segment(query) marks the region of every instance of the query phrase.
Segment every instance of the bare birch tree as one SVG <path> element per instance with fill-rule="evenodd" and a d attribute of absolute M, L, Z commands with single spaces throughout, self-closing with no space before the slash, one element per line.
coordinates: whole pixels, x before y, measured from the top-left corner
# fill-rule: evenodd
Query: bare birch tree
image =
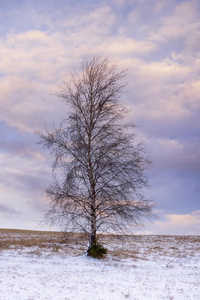
<path fill-rule="evenodd" d="M 143 224 L 144 218 L 152 218 L 152 203 L 144 199 L 142 189 L 148 186 L 148 179 L 145 172 L 150 162 L 146 156 L 142 144 L 136 144 L 132 125 L 125 123 L 126 110 L 120 101 L 120 96 L 125 86 L 124 79 L 127 71 L 118 72 L 115 65 L 111 65 L 108 59 L 100 56 L 83 62 L 80 73 L 74 71 L 71 75 L 69 82 L 64 82 L 57 94 L 66 104 L 68 111 L 67 117 L 58 127 L 54 127 L 51 131 L 39 132 L 42 144 L 50 150 L 54 158 L 53 169 L 53 182 L 47 190 L 47 194 L 50 200 L 50 208 L 45 218 L 53 224 L 60 223 L 67 229 L 86 232 L 89 236 L 89 250 L 97 241 L 97 232 L 123 231 L 137 225 Z"/>

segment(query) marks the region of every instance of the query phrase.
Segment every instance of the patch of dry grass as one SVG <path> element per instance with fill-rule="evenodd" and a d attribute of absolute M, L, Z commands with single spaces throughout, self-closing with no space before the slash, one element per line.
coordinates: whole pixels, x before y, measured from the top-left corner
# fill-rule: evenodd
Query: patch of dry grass
<path fill-rule="evenodd" d="M 53 232 L 41 231 L 35 231 L 8 229 L 0 229 L 0 250 L 13 249 L 19 250 L 24 248 L 28 249 L 29 248 L 35 248 L 34 253 L 39 253 L 46 250 L 54 252 L 61 250 L 67 253 L 71 252 L 74 254 L 79 252 L 83 250 L 83 246 L 78 244 L 86 238 L 83 235 L 72 233 Z"/>

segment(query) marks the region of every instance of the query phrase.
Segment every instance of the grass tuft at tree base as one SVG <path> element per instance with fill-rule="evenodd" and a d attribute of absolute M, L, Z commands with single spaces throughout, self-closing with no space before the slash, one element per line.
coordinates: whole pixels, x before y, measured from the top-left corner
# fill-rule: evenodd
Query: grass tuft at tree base
<path fill-rule="evenodd" d="M 97 242 L 98 243 L 93 243 L 91 247 L 88 249 L 87 254 L 89 256 L 94 258 L 98 258 L 98 259 L 102 258 L 106 255 L 108 251 L 107 248 L 105 248 L 102 244 Z"/>

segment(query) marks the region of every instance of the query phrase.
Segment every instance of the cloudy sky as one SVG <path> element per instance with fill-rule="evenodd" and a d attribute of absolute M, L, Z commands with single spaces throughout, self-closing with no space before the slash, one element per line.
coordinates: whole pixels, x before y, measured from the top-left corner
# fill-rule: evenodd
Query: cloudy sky
<path fill-rule="evenodd" d="M 187 1 L 181 0 L 58 0 L 0 0 L 0 153 L 0 228 L 44 229 L 40 223 L 48 206 L 44 190 L 51 180 L 51 157 L 37 144 L 38 138 L 33 132 L 38 129 L 50 128 L 53 120 L 59 122 L 65 114 L 65 108 L 58 98 L 53 95 L 63 80 L 67 80 L 70 70 L 74 68 L 78 69 L 82 60 L 86 57 L 91 57 L 98 54 L 109 56 L 111 61 L 120 69 L 129 67 L 127 92 L 121 97 L 132 109 L 129 118 L 138 125 L 137 133 L 138 139 L 144 141 L 148 154 L 153 161 L 149 174 L 151 189 L 145 192 L 146 196 L 156 202 L 156 209 L 160 217 L 154 224 L 146 224 L 146 232 L 158 234 L 200 234 L 200 2 L 196 0 Z"/>

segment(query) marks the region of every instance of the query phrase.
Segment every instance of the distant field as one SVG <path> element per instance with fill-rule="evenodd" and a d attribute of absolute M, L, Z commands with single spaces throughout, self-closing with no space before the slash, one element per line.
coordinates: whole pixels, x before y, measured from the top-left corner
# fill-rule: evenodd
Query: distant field
<path fill-rule="evenodd" d="M 130 258 L 134 259 L 147 260 L 153 257 L 172 257 L 193 256 L 200 252 L 200 236 L 168 236 L 146 235 L 117 236 L 111 235 L 105 235 L 101 237 L 101 242 L 109 249 L 108 257 L 115 259 Z M 79 255 L 83 254 L 87 249 L 87 238 L 82 234 L 68 233 L 44 231 L 34 231 L 10 229 L 0 229 L 0 250 L 13 249 L 20 251 L 20 249 L 27 250 L 34 246 L 35 252 L 39 254 L 42 250 L 43 252 L 47 251 L 58 252 L 65 254 Z"/>

